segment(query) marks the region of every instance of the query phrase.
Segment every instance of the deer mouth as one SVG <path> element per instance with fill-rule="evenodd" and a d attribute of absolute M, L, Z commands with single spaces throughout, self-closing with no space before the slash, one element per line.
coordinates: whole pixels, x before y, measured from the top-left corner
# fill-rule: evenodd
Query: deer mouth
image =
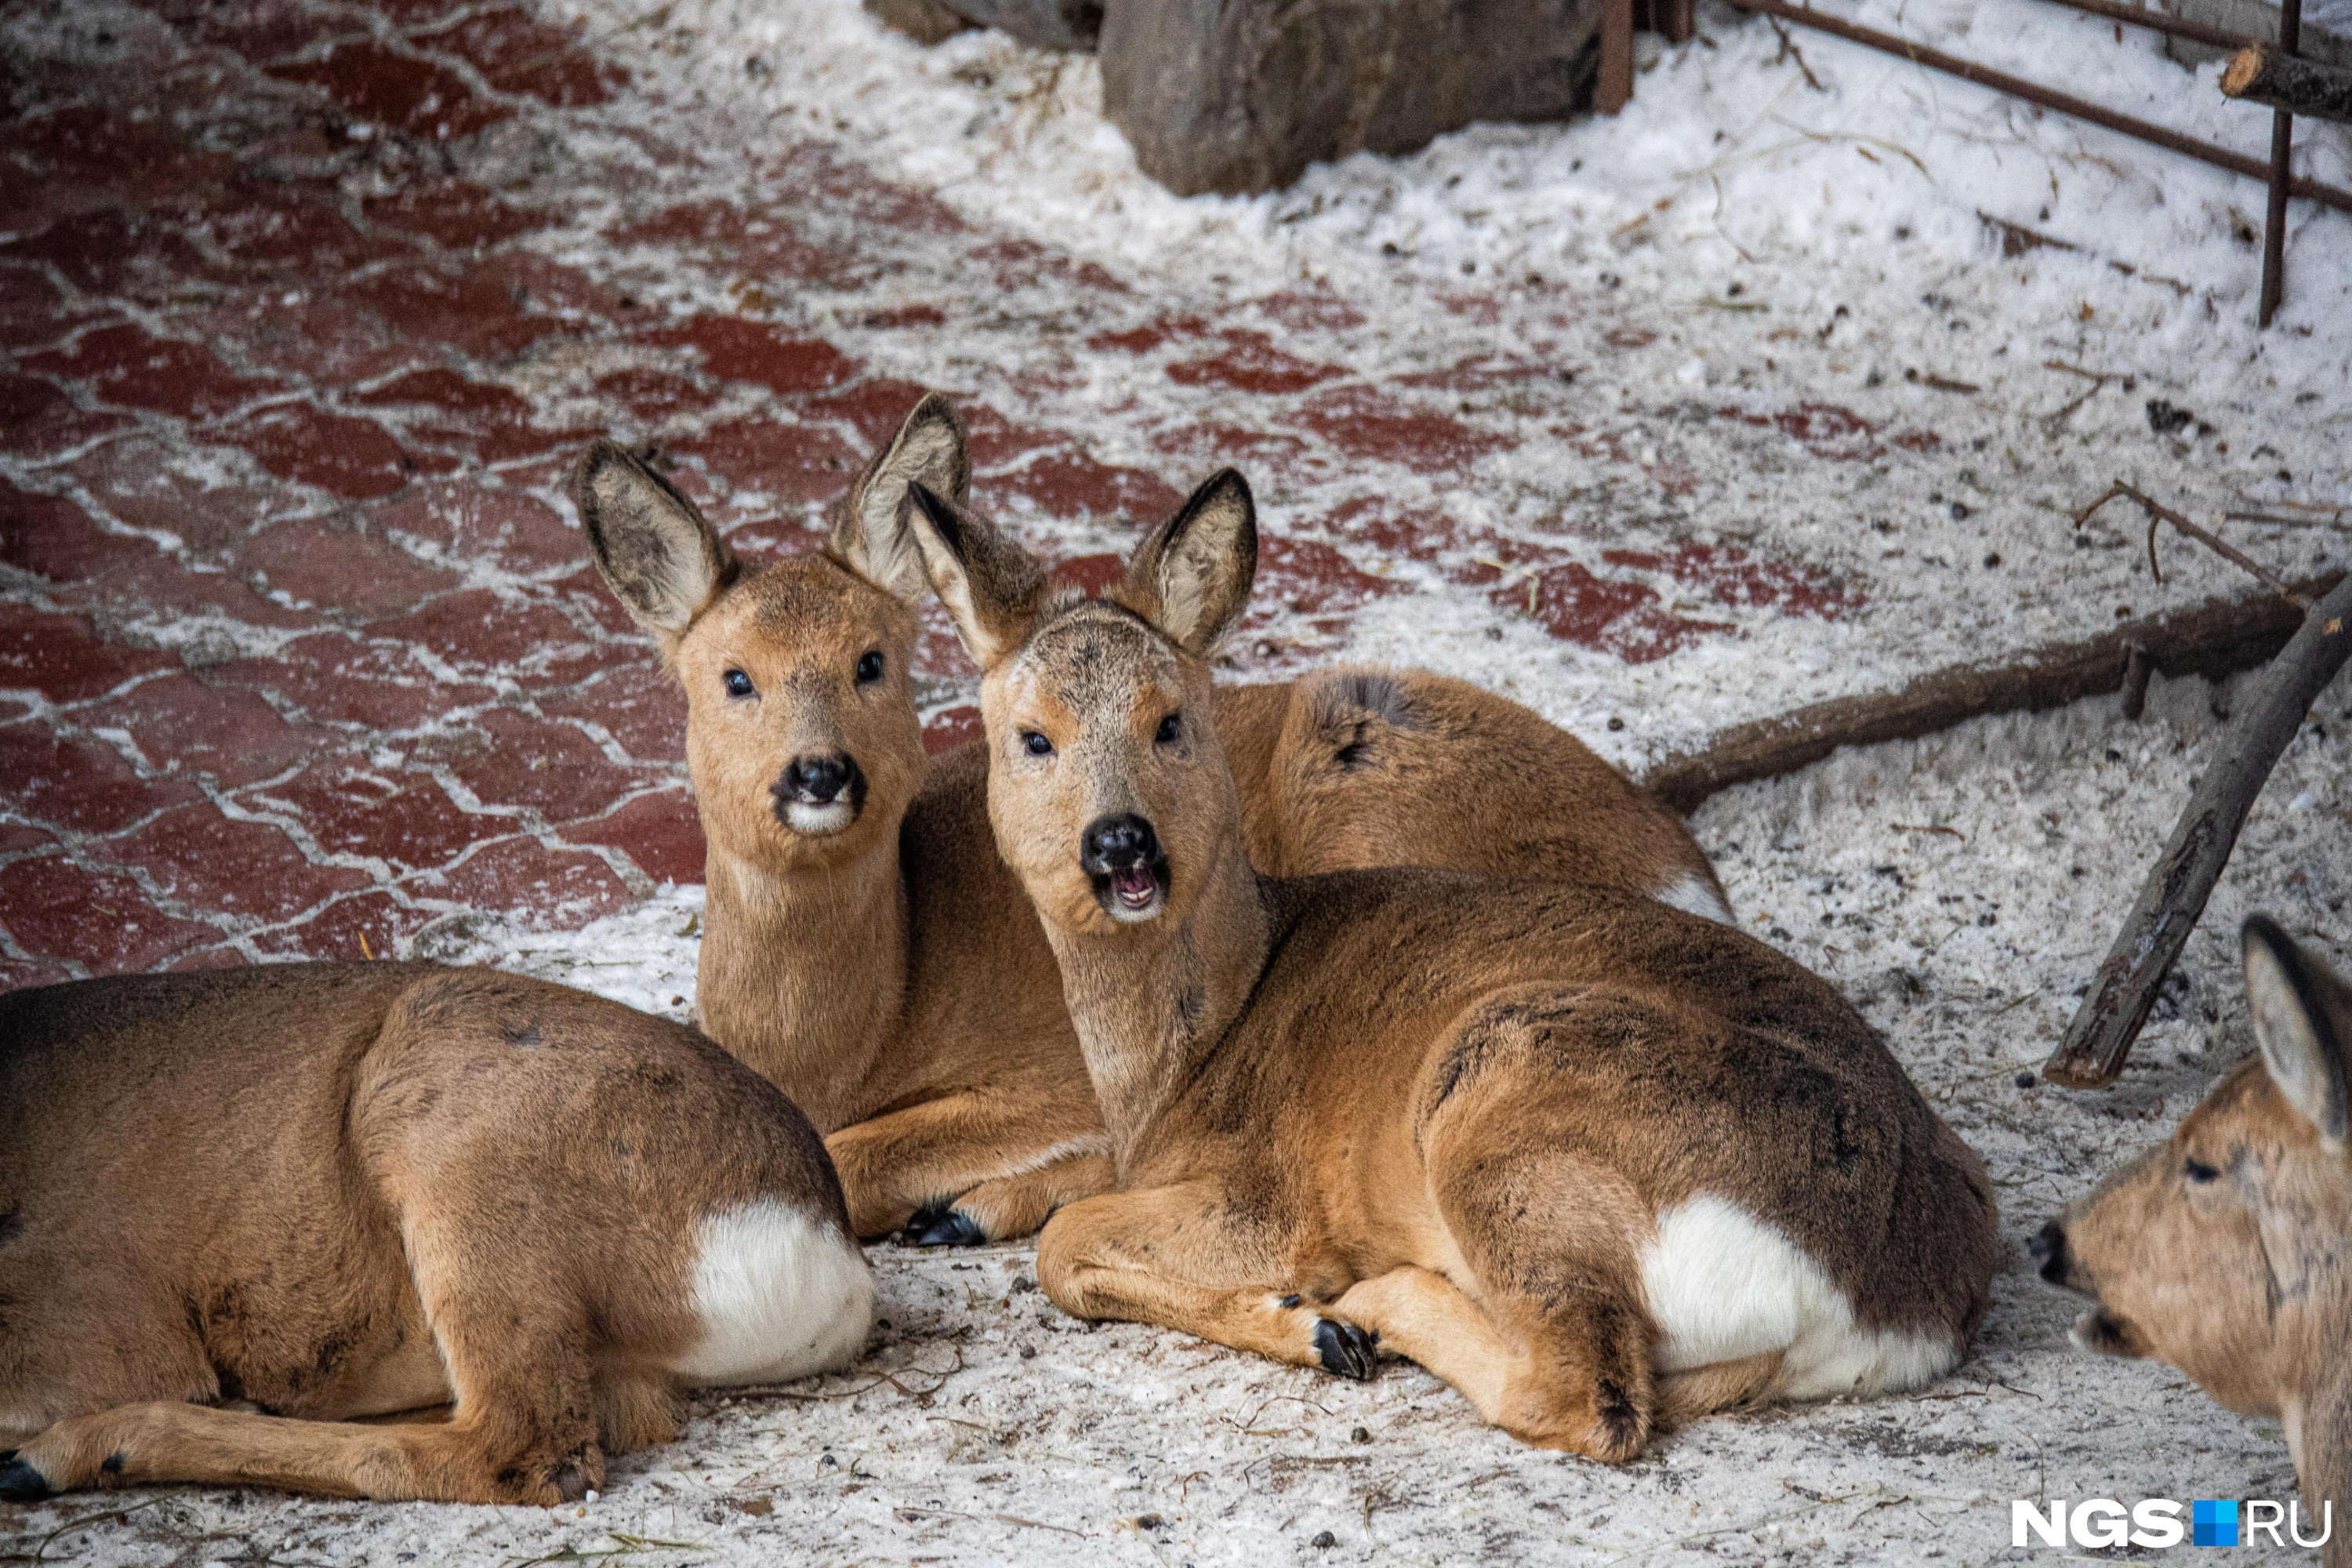
<path fill-rule="evenodd" d="M 1097 900 L 1114 921 L 1123 923 L 1138 923 L 1154 919 L 1166 902 L 1169 867 L 1164 857 L 1155 860 L 1095 873 L 1092 878 Z"/>
<path fill-rule="evenodd" d="M 855 760 L 847 760 L 845 768 L 820 774 L 813 780 L 789 771 L 770 786 L 773 816 L 780 824 L 796 836 L 812 838 L 832 837 L 847 829 L 859 818 L 867 793 L 867 780 Z"/>
<path fill-rule="evenodd" d="M 2129 1322 L 2101 1303 L 2082 1313 L 2070 1331 L 2069 1338 L 2078 1348 L 2099 1355 L 2138 1360 L 2149 1352 Z"/>
<path fill-rule="evenodd" d="M 850 802 L 838 798 L 820 805 L 799 799 L 780 801 L 780 814 L 789 829 L 804 837 L 828 837 L 846 829 L 855 820 L 857 813 Z"/>

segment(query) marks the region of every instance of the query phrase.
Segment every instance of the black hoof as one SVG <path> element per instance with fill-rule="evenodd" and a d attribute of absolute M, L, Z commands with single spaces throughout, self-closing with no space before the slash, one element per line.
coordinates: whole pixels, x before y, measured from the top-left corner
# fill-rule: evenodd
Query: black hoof
<path fill-rule="evenodd" d="M 1322 1366 L 1332 1373 L 1359 1380 L 1370 1380 L 1375 1373 L 1378 1353 L 1378 1335 L 1349 1323 L 1326 1318 L 1318 1321 L 1313 1338 Z"/>
<path fill-rule="evenodd" d="M 0 1500 L 14 1502 L 37 1501 L 53 1494 L 44 1477 L 27 1462 L 11 1458 L 5 1464 L 0 1464 Z"/>
<path fill-rule="evenodd" d="M 915 1234 L 916 1244 L 922 1247 L 958 1247 L 981 1245 L 989 1240 L 979 1225 L 961 1210 L 951 1208 L 933 1218 Z"/>
<path fill-rule="evenodd" d="M 567 1465 L 557 1469 L 550 1478 L 563 1501 L 577 1502 L 583 1499 L 590 1489 L 587 1479 L 578 1466 Z"/>

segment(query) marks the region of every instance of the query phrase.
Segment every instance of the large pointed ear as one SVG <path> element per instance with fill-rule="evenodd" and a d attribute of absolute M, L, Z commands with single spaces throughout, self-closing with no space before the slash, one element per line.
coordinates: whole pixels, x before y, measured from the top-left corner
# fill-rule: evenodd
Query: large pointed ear
<path fill-rule="evenodd" d="M 690 500 L 639 458 L 611 440 L 597 440 L 574 468 L 568 487 L 601 574 L 631 616 L 671 649 L 693 620 L 732 579 L 737 568 L 731 552 Z"/>
<path fill-rule="evenodd" d="M 1125 579 L 1110 595 L 1148 620 L 1186 651 L 1205 658 L 1245 607 L 1256 569 L 1257 543 L 1254 505 L 1247 483 L 1238 472 L 1227 468 L 1203 483 L 1172 518 L 1147 536 L 1131 557 Z"/>
<path fill-rule="evenodd" d="M 2294 1109 L 2318 1130 L 2330 1151 L 2342 1151 L 2347 1134 L 2347 1083 L 2344 1044 L 2332 994 L 2336 988 L 2322 965 L 2301 949 L 2270 919 L 2258 915 L 2247 920 L 2242 932 L 2246 984 L 2257 1042 L 2270 1077 Z"/>
<path fill-rule="evenodd" d="M 922 557 L 900 522 L 901 508 L 910 486 L 919 483 L 960 506 L 968 493 L 969 464 L 965 430 L 946 397 L 932 392 L 919 400 L 890 443 L 874 458 L 843 504 L 828 544 L 834 552 L 869 580 L 908 602 L 919 599 L 926 587 Z"/>
<path fill-rule="evenodd" d="M 910 485 L 901 510 L 907 531 L 918 548 L 929 581 L 945 606 L 968 653 L 986 670 L 1024 644 L 1049 587 L 1045 574 L 1036 561 L 996 528 L 918 481 Z"/>

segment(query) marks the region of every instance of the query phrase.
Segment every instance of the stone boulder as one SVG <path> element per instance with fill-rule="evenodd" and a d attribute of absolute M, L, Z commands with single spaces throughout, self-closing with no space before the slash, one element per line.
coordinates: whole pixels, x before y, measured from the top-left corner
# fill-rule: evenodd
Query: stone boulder
<path fill-rule="evenodd" d="M 1477 121 L 1532 121 L 1559 119 L 1589 104 L 1597 67 L 1601 0 L 1111 0 L 1099 37 L 1106 112 L 1133 143 L 1142 170 L 1178 195 L 1257 193 L 1289 184 L 1311 163 L 1365 150 L 1385 154 L 1408 153 L 1442 133 Z M 984 0 L 954 0 L 964 10 Z"/>

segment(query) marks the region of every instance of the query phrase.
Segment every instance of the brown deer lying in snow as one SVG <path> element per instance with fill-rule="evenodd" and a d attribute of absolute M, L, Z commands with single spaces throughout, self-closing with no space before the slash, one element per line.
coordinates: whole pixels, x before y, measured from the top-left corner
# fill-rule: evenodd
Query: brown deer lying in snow
<path fill-rule="evenodd" d="M 693 1031 L 576 991 L 493 972 L 388 963 L 289 965 L 80 982 L 0 994 L 0 1499 L 162 1480 L 264 1485 L 348 1496 L 551 1505 L 602 1485 L 606 1457 L 673 1438 L 677 1386 L 788 1379 L 845 1363 L 864 1343 L 874 1290 L 815 1134 L 777 1090 Z M 446 1421 L 373 1422 L 368 1417 L 446 1405 Z"/>
<path fill-rule="evenodd" d="M 746 568 L 685 497 L 619 446 L 600 442 L 582 458 L 572 490 L 600 568 L 624 605 L 653 635 L 688 701 L 688 762 L 708 844 L 705 929 L 697 984 L 701 1026 L 779 1086 L 827 1133 L 858 1234 L 877 1237 L 917 1219 L 922 1240 L 970 1241 L 1026 1234 L 1056 1206 L 1109 1184 L 1109 1149 L 1043 931 L 989 837 L 983 752 L 967 744 L 927 764 L 908 679 L 924 574 L 898 512 L 911 482 L 961 499 L 968 475 L 963 431 L 945 399 L 924 398 L 845 497 L 824 552 Z M 1285 875 L 1401 862 L 1564 879 L 1654 894 L 1722 920 L 1729 916 L 1712 868 L 1675 815 L 1537 714 L 1464 683 L 1423 673 L 1339 670 L 1294 684 L 1219 689 L 1217 716 L 1242 785 L 1244 827 L 1257 865 Z"/>
<path fill-rule="evenodd" d="M 950 501 L 918 487 L 908 510 L 932 581 L 982 667 L 990 816 L 1000 850 L 1039 910 L 1110 1135 L 1120 1190 L 1062 1208 L 1039 1239 L 1039 1283 L 1071 1313 L 1155 1322 L 1293 1363 L 1367 1377 L 1379 1347 L 1402 1353 L 1454 1384 L 1490 1420 L 1527 1441 L 1615 1461 L 1639 1454 L 1658 1423 L 1739 1403 L 1909 1389 L 1957 1363 L 1985 1310 L 1998 1252 L 1993 1199 L 1975 1155 L 1935 1116 L 1874 1033 L 1828 984 L 1739 931 L 1626 891 L 1392 869 L 1271 881 L 1252 869 L 1206 658 L 1244 606 L 1257 547 L 1247 487 L 1228 470 L 1145 541 L 1107 601 L 1055 592 L 1017 547 Z"/>
<path fill-rule="evenodd" d="M 2178 1367 L 2231 1411 L 2282 1418 L 2308 1516 L 2315 1529 L 2335 1503 L 2352 1510 L 2352 1201 L 2351 990 L 2268 919 L 2255 916 L 2242 929 L 2244 974 L 2259 1053 L 2225 1076 L 2163 1144 L 2114 1173 L 2038 1234 L 2032 1247 L 2043 1279 L 2093 1299 L 2073 1332 L 2078 1344 L 2103 1354 L 2158 1359 Z M 2352 1566 L 2352 1521 L 2335 1511 L 2326 1554 L 2329 1568 Z"/>

